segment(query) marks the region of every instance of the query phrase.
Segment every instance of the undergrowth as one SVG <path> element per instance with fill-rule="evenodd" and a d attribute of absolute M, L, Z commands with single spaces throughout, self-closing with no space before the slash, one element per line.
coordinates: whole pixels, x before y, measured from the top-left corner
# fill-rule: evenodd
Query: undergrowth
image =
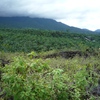
<path fill-rule="evenodd" d="M 34 59 L 30 56 L 28 56 L 32 54 L 29 54 L 27 57 L 23 56 L 16 56 L 13 58 L 13 62 L 12 62 L 4 67 L 1 66 L 0 69 L 1 75 L 1 86 L 0 88 L 2 89 L 0 93 L 2 99 L 0 100 L 8 100 L 12 98 L 12 100 L 94 100 L 99 99 L 99 92 L 98 94 L 96 90 L 95 92 L 95 88 L 98 88 L 100 84 L 99 85 L 100 75 L 100 66 L 99 57 L 91 57 L 87 58 L 79 57 L 77 56 L 72 59 L 57 58 L 43 59 Z"/>

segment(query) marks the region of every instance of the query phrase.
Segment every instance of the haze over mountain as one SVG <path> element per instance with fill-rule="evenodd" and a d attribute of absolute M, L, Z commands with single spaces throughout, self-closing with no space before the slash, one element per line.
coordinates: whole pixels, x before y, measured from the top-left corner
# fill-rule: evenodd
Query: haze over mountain
<path fill-rule="evenodd" d="M 68 25 L 73 26 L 80 28 L 85 28 L 93 31 L 97 29 L 100 29 L 100 8 L 100 0 L 68 0 L 0 0 L 0 16 L 3 17 L 7 17 L 24 16 L 32 17 L 44 18 L 48 18 L 53 19 L 60 22 L 64 23 Z"/>
<path fill-rule="evenodd" d="M 72 27 L 67 25 L 60 22 L 58 22 L 52 19 L 42 18 L 37 18 L 23 17 L 0 17 L 0 27 L 3 28 L 31 28 L 42 29 L 51 30 L 66 31 L 72 32 L 77 33 L 75 32 L 80 33 L 94 33 L 94 32 L 87 29 L 81 29 L 76 27 Z"/>
<path fill-rule="evenodd" d="M 95 32 L 99 32 L 100 34 L 100 29 L 96 29 L 98 30 L 95 30 Z"/>

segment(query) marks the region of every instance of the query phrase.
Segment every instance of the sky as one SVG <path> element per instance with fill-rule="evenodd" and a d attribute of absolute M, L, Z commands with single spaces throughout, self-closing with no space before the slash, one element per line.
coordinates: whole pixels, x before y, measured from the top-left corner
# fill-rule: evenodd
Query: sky
<path fill-rule="evenodd" d="M 97 29 L 100 29 L 100 0 L 0 0 L 0 16 L 6 17 L 19 16 L 27 16 L 32 18 L 36 17 L 43 18 L 50 18 L 56 20 L 56 21 L 64 23 L 70 26 L 79 27 L 79 28 L 88 29 L 93 31 Z"/>

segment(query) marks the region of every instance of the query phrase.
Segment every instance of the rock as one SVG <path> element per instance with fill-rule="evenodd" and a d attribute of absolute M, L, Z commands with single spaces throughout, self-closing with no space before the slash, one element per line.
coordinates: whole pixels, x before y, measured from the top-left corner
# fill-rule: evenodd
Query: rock
<path fill-rule="evenodd" d="M 100 85 L 99 86 L 92 88 L 94 89 L 90 92 L 95 96 L 100 96 Z"/>

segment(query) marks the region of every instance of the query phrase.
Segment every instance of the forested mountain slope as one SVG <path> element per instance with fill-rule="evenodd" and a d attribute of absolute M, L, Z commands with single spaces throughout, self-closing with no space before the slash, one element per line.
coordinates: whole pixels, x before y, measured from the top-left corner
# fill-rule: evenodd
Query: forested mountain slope
<path fill-rule="evenodd" d="M 58 22 L 52 19 L 40 18 L 36 18 L 22 17 L 0 17 L 0 27 L 3 28 L 33 28 L 40 29 L 51 30 L 55 30 L 66 31 L 78 33 L 93 33 L 95 32 L 85 29 L 81 29 L 76 27 L 72 27 L 64 24 L 60 22 Z"/>

